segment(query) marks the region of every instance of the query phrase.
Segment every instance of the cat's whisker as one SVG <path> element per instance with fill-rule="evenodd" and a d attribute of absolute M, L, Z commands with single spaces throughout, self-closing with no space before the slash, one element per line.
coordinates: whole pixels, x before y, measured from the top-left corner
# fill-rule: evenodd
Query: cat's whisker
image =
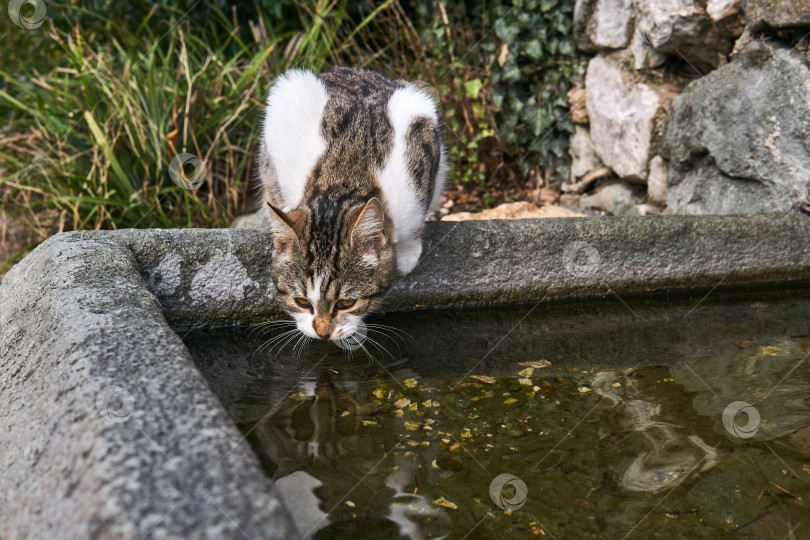
<path fill-rule="evenodd" d="M 278 325 L 280 326 L 270 328 L 262 329 L 259 334 L 260 339 L 265 337 L 268 333 L 284 329 L 285 328 L 289 328 L 290 325 Z M 293 326 L 295 330 L 297 327 L 293 321 L 292 326 Z"/>
<path fill-rule="evenodd" d="M 249 325 L 250 328 L 253 329 L 262 328 L 275 325 L 283 325 L 292 324 L 295 322 L 291 320 L 271 320 L 269 321 L 265 321 Z"/>
<path fill-rule="evenodd" d="M 278 348 L 278 349 L 273 359 L 277 359 L 278 357 L 286 346 L 296 338 L 296 334 L 291 335 L 288 339 L 284 340 Z M 269 352 L 272 354 L 272 352 L 276 347 L 275 345 Z M 297 332 L 298 330 L 297 329 L 292 331 L 293 332 Z"/>
<path fill-rule="evenodd" d="M 297 355 L 297 348 L 300 343 L 302 339 L 302 335 L 297 336 L 297 339 L 294 339 L 293 345 L 291 350 L 291 354 L 295 359 Z"/>
<path fill-rule="evenodd" d="M 407 347 L 406 337 L 415 343 L 415 339 L 405 332 L 396 328 L 386 325 L 370 324 L 366 327 L 371 331 L 375 331 L 388 337 L 393 340 L 397 339 L 402 341 L 403 345 Z"/>
<path fill-rule="evenodd" d="M 391 359 L 395 361 L 396 359 L 393 355 L 380 344 L 376 341 L 367 335 L 366 335 L 364 339 L 368 341 L 378 349 L 387 354 L 391 357 Z"/>
<path fill-rule="evenodd" d="M 286 336 L 286 332 L 283 336 L 277 336 L 263 344 L 258 348 L 254 355 L 259 354 L 268 354 L 273 349 L 265 350 L 274 343 Z"/>
<path fill-rule="evenodd" d="M 393 342 L 397 347 L 400 354 L 402 353 L 402 349 L 400 347 L 400 342 L 407 353 L 408 349 L 408 344 L 406 339 L 392 327 L 374 325 L 368 328 L 368 332 L 379 334 Z M 413 338 L 410 339 L 414 342 Z"/>
<path fill-rule="evenodd" d="M 271 341 L 277 337 L 281 336 L 293 331 L 297 330 L 297 328 L 292 328 L 294 329 L 287 330 L 281 333 L 282 334 L 278 334 L 273 338 L 271 338 Z"/>
<path fill-rule="evenodd" d="M 279 355 L 289 341 L 295 338 L 295 334 L 286 337 L 286 339 L 279 341 L 274 345 L 267 351 L 267 356 L 272 357 L 274 361 L 278 360 Z"/>
<path fill-rule="evenodd" d="M 280 335 L 274 337 L 267 341 L 259 345 L 259 346 L 254 353 L 254 355 L 259 354 L 262 350 L 265 347 L 272 343 L 272 342 L 280 337 Z"/>
<path fill-rule="evenodd" d="M 340 337 L 338 340 L 342 349 L 343 349 L 345 362 L 349 364 L 353 362 L 354 349 L 349 343 L 345 337 Z"/>
<path fill-rule="evenodd" d="M 285 320 L 281 321 L 270 321 L 259 324 L 254 325 L 252 329 L 263 329 L 276 327 L 281 326 L 286 326 L 293 325 L 296 323 L 291 320 Z"/>
<path fill-rule="evenodd" d="M 284 343 L 278 350 L 277 355 L 281 354 L 282 350 L 286 347 L 292 342 L 293 346 L 290 350 L 290 354 L 294 355 L 296 347 L 300 340 L 300 336 L 296 340 L 296 335 L 294 335 Z"/>
<path fill-rule="evenodd" d="M 309 345 L 312 339 L 311 337 L 304 334 L 302 334 L 304 338 L 297 360 L 300 364 L 301 355 L 306 349 Z"/>
<path fill-rule="evenodd" d="M 250 328 L 260 328 L 264 326 L 272 325 L 277 324 L 290 324 L 295 322 L 287 319 L 283 319 L 285 320 L 280 320 L 264 321 L 250 325 Z"/>
<path fill-rule="evenodd" d="M 297 327 L 296 329 L 286 331 L 272 338 L 265 343 L 259 346 L 254 355 L 259 353 L 266 347 L 280 340 L 286 336 L 297 331 Z M 272 347 L 269 351 L 272 352 Z M 276 346 L 274 344 L 273 348 Z"/>
<path fill-rule="evenodd" d="M 367 323 L 366 326 L 370 328 L 376 328 L 391 331 L 398 335 L 403 335 L 407 337 L 413 341 L 416 341 L 412 336 L 403 330 L 392 326 L 376 323 Z"/>
<path fill-rule="evenodd" d="M 302 333 L 301 336 L 294 346 L 293 351 L 296 357 L 296 362 L 300 363 L 301 356 L 308 345 L 311 338 L 308 336 Z"/>
<path fill-rule="evenodd" d="M 302 333 L 301 335 L 295 343 L 292 351 L 294 355 L 296 355 L 297 359 L 300 359 L 300 354 L 299 347 L 304 340 L 306 336 Z"/>
<path fill-rule="evenodd" d="M 362 343 L 358 341 L 357 344 L 366 354 L 367 358 L 371 361 L 374 361 L 375 359 L 368 350 Z"/>
<path fill-rule="evenodd" d="M 284 327 L 279 329 L 267 330 L 262 332 L 257 336 L 259 340 L 263 341 L 267 339 L 272 339 L 276 336 L 281 335 L 277 332 L 280 330 L 284 330 Z"/>
<path fill-rule="evenodd" d="M 399 343 L 396 338 L 396 335 L 392 336 L 387 334 L 384 332 L 377 329 L 368 329 L 368 332 L 382 335 L 384 337 L 389 339 L 397 347 L 399 356 L 402 356 L 402 350 L 399 345 Z M 407 351 L 407 345 L 406 347 L 406 353 Z"/>
<path fill-rule="evenodd" d="M 379 345 L 373 340 L 368 338 L 366 335 L 363 340 L 359 340 L 355 341 L 356 345 L 361 349 L 362 349 L 366 356 L 368 361 L 368 365 L 371 365 L 375 362 L 382 365 L 381 361 L 374 356 L 371 352 L 369 348 L 364 345 L 363 341 L 367 341 L 376 349 L 390 355 L 384 348 L 381 349 Z"/>
<path fill-rule="evenodd" d="M 282 321 L 268 321 L 251 325 L 248 334 L 248 338 L 258 331 L 260 331 L 260 337 L 269 330 L 273 329 L 277 327 L 282 327 L 296 324 L 295 322 L 290 320 L 284 320 Z"/>

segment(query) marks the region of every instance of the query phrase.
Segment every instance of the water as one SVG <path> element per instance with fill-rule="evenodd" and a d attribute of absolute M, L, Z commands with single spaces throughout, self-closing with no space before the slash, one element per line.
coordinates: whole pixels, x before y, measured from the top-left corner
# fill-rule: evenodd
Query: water
<path fill-rule="evenodd" d="M 482 311 L 434 312 L 378 316 L 368 322 L 397 328 L 400 334 L 370 325 L 369 358 L 361 349 L 348 353 L 331 343 L 314 343 L 302 353 L 288 345 L 279 353 L 266 343 L 285 329 L 218 328 L 181 333 L 198 365 L 276 483 L 303 535 L 316 538 L 696 538 L 810 538 L 810 289 L 727 297 L 720 294 L 655 303 L 625 300 L 612 294 L 597 302 L 562 306 L 541 305 Z"/>

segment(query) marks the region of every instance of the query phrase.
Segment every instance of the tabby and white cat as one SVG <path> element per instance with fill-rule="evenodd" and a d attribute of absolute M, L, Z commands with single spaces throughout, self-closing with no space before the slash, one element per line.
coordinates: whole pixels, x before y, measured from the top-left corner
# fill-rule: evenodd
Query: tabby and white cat
<path fill-rule="evenodd" d="M 424 221 L 436 207 L 446 178 L 446 161 L 436 103 L 428 92 L 406 80 L 392 80 L 372 71 L 341 67 L 316 75 L 307 71 L 293 70 L 280 77 L 269 92 L 259 155 L 259 170 L 274 234 L 272 277 L 286 310 L 295 320 L 300 331 L 313 338 L 344 339 L 356 331 L 360 318 L 375 308 L 393 282 L 396 273 L 404 276 L 416 266 L 422 250 L 421 233 Z"/>

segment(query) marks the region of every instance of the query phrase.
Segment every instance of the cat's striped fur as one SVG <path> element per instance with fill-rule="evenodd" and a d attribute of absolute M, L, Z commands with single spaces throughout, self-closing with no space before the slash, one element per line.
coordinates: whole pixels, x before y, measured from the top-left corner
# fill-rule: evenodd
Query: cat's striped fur
<path fill-rule="evenodd" d="M 404 80 L 390 80 L 379 73 L 351 68 L 335 68 L 319 75 L 295 70 L 281 76 L 270 91 L 259 154 L 259 169 L 275 238 L 272 275 L 287 310 L 296 319 L 299 329 L 309 337 L 340 338 L 355 332 L 359 319 L 375 307 L 396 276 L 411 272 L 421 253 L 421 230 L 425 219 L 435 208 L 443 188 L 446 166 L 437 106 L 428 92 Z"/>

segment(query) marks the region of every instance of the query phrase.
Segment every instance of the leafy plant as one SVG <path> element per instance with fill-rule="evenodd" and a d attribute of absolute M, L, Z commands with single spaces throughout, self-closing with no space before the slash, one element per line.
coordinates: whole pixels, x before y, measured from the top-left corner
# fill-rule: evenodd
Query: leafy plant
<path fill-rule="evenodd" d="M 569 136 L 573 129 L 566 97 L 571 78 L 583 70 L 577 55 L 572 29 L 573 2 L 569 0 L 498 0 L 488 3 L 467 1 L 449 4 L 440 0 L 412 0 L 409 6 L 426 47 L 426 57 L 448 66 L 446 71 L 456 77 L 456 83 L 441 86 L 444 99 L 457 104 L 459 83 L 468 94 L 483 96 L 480 101 L 473 99 L 463 108 L 464 122 L 458 121 L 459 111 L 452 112 L 448 106 L 449 127 L 457 140 L 450 149 L 463 180 L 480 180 L 482 175 L 525 183 L 544 169 L 564 177 Z M 493 145 L 488 139 L 497 134 Z"/>
<path fill-rule="evenodd" d="M 483 83 L 479 77 L 465 81 L 460 77 L 455 77 L 452 85 L 441 85 L 442 92 L 449 103 L 445 119 L 451 137 L 447 145 L 450 159 L 453 164 L 451 171 L 451 179 L 455 185 L 470 181 L 481 184 L 486 183 L 486 168 L 478 156 L 481 151 L 481 145 L 489 138 L 494 137 L 495 132 L 488 123 L 486 106 L 483 102 Z"/>
<path fill-rule="evenodd" d="M 572 30 L 573 2 L 566 0 L 515 0 L 511 5 L 496 5 L 493 9 L 495 39 L 489 39 L 481 46 L 495 55 L 491 81 L 493 105 L 500 111 L 497 115 L 501 137 L 509 151 L 518 157 L 518 165 L 523 175 L 528 175 L 535 166 L 558 171 L 566 161 L 569 137 L 573 130 L 567 98 L 571 77 L 581 71 Z"/>

